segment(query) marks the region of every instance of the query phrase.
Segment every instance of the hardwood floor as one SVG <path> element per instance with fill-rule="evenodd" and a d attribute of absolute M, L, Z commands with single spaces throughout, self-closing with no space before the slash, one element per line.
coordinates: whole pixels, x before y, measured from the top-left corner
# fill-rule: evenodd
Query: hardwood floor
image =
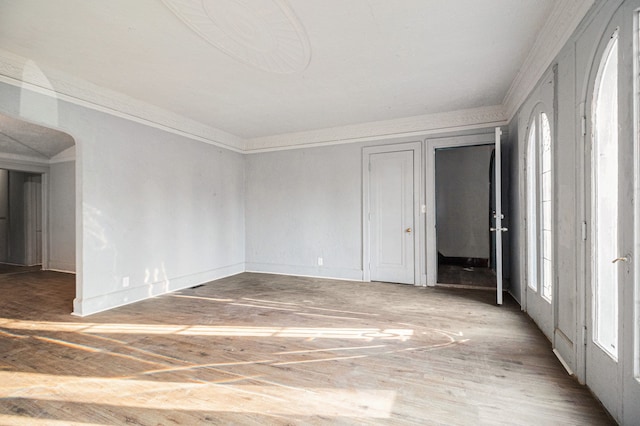
<path fill-rule="evenodd" d="M 38 272 L 0 277 L 0 425 L 93 425 L 128 424 L 154 425 L 239 424 L 259 425 L 324 424 L 528 425 L 600 425 L 613 423 L 588 391 L 567 375 L 552 353 L 545 338 L 510 299 L 501 307 L 494 306 L 492 292 L 339 281 L 247 273 L 83 318 L 69 316 L 74 292 L 74 276 L 50 272 Z"/>
<path fill-rule="evenodd" d="M 437 280 L 439 285 L 444 285 L 458 287 L 482 288 L 495 291 L 497 286 L 496 275 L 490 268 L 484 267 L 472 267 L 457 265 L 438 264 Z"/>

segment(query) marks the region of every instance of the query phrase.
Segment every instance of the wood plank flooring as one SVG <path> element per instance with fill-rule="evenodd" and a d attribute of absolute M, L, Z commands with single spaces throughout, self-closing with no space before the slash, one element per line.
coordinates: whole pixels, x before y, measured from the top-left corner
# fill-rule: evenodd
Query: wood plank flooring
<path fill-rule="evenodd" d="M 50 271 L 0 276 L 0 425 L 177 425 L 220 424 L 277 425 L 317 424 L 390 425 L 604 425 L 613 423 L 589 392 L 568 376 L 553 355 L 545 338 L 510 299 L 501 307 L 494 306 L 491 292 L 441 288 L 421 288 L 395 284 L 350 282 L 246 273 L 84 318 L 70 316 L 75 277 Z"/>
<path fill-rule="evenodd" d="M 439 264 L 437 280 L 439 285 L 443 285 L 460 287 L 481 288 L 495 290 L 497 286 L 496 275 L 490 268 L 476 267 L 467 267 L 459 265 L 455 265 Z"/>

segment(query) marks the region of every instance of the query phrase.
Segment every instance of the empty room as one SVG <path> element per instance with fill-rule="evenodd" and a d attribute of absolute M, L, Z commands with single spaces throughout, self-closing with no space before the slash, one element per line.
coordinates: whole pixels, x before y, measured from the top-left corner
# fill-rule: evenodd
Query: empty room
<path fill-rule="evenodd" d="M 229 424 L 640 425 L 640 235 L 640 0 L 112 0 L 0 0 L 0 425 Z"/>

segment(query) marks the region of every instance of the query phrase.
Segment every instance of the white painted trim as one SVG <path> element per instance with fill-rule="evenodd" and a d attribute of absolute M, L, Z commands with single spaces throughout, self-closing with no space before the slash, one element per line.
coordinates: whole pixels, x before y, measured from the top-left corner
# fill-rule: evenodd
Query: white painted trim
<path fill-rule="evenodd" d="M 304 277 L 338 280 L 362 282 L 363 271 L 358 269 L 340 268 L 315 267 L 295 265 L 287 265 L 250 262 L 246 264 L 245 272 L 265 274 L 269 274 Z"/>
<path fill-rule="evenodd" d="M 426 286 L 435 286 L 437 283 L 437 244 L 436 221 L 436 182 L 435 161 L 436 149 L 458 147 L 481 145 L 495 145 L 495 132 L 464 136 L 428 139 L 426 141 L 426 204 L 427 208 L 426 215 Z"/>
<path fill-rule="evenodd" d="M 93 314 L 140 301 L 153 297 L 173 292 L 179 290 L 241 273 L 245 271 L 245 263 L 240 263 L 185 276 L 173 278 L 152 283 L 139 285 L 106 294 L 102 294 L 98 296 L 80 299 L 76 297 L 73 302 L 74 308 L 73 315 L 84 317 Z"/>
<path fill-rule="evenodd" d="M 290 149 L 303 148 L 387 139 L 398 137 L 426 136 L 426 135 L 498 126 L 507 124 L 507 119 L 502 106 L 497 105 L 464 110 L 401 118 L 397 119 L 363 123 L 331 128 L 249 139 L 246 144 L 245 153 L 256 153 Z"/>
<path fill-rule="evenodd" d="M 75 272 L 71 270 L 67 270 L 54 268 L 49 268 L 51 269 L 46 269 L 49 271 L 61 273 L 71 274 L 72 275 L 76 275 L 76 272 Z"/>
<path fill-rule="evenodd" d="M 362 154 L 362 181 L 363 185 L 362 202 L 362 255 L 363 281 L 367 282 L 371 281 L 370 270 L 370 262 L 371 256 L 370 245 L 371 243 L 370 232 L 371 234 L 368 208 L 370 195 L 369 161 L 372 154 L 399 152 L 400 151 L 413 151 L 414 171 L 414 236 L 414 285 L 424 285 L 422 278 L 422 265 L 421 248 L 423 245 L 423 236 L 422 215 L 420 209 L 422 202 L 422 142 L 408 142 L 395 144 L 367 147 L 363 147 Z"/>
<path fill-rule="evenodd" d="M 12 170 L 16 170 L 39 173 L 43 173 L 48 169 L 49 159 L 44 159 L 5 153 L 0 153 L 0 168 L 11 168 Z M 10 166 L 5 166 L 7 164 Z"/>
<path fill-rule="evenodd" d="M 575 375 L 574 374 L 570 367 L 567 363 L 563 358 L 558 350 L 554 349 L 552 351 L 565 369 L 567 373 L 571 376 Z"/>
<path fill-rule="evenodd" d="M 553 9 L 538 36 L 532 48 L 511 85 L 503 101 L 506 117 L 510 120 L 514 117 L 520 107 L 526 100 L 540 79 L 566 43 L 593 5 L 594 0 L 564 0 L 554 2 Z"/>

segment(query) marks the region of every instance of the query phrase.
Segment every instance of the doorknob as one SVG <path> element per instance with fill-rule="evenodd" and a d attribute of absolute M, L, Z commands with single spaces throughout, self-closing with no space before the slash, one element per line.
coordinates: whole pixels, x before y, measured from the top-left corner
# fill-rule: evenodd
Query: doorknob
<path fill-rule="evenodd" d="M 412 232 L 412 228 L 410 227 L 405 230 L 406 233 L 410 233 Z"/>

